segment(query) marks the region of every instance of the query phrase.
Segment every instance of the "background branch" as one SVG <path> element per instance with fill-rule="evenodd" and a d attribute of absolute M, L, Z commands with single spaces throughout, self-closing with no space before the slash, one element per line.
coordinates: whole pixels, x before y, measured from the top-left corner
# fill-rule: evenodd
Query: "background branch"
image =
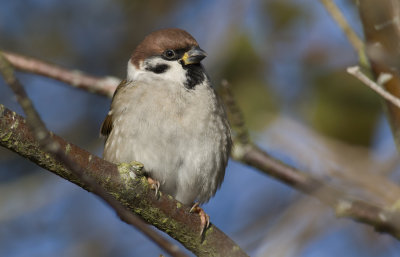
<path fill-rule="evenodd" d="M 383 207 L 359 200 L 328 184 L 320 179 L 285 164 L 269 155 L 258 147 L 251 143 L 249 139 L 243 140 L 243 136 L 248 134 L 244 119 L 239 107 L 236 102 L 227 82 L 223 80 L 222 85 L 224 90 L 222 96 L 228 113 L 230 117 L 235 117 L 235 119 L 230 119 L 233 129 L 239 131 L 235 134 L 241 136 L 234 139 L 234 158 L 239 161 L 247 164 L 258 169 L 264 173 L 275 178 L 284 183 L 302 192 L 315 197 L 324 203 L 332 207 L 337 216 L 350 218 L 362 223 L 368 224 L 374 227 L 378 231 L 390 234 L 400 240 L 400 212 L 395 208 L 391 207 Z"/>
<path fill-rule="evenodd" d="M 400 108 L 400 99 L 394 96 L 385 90 L 381 85 L 383 85 L 387 82 L 393 78 L 390 74 L 380 74 L 380 76 L 378 79 L 380 85 L 379 85 L 370 79 L 364 74 L 363 74 L 358 66 L 354 66 L 352 67 L 347 68 L 347 72 L 355 77 L 360 80 L 363 84 L 367 86 L 373 90 L 386 100 L 390 102 L 394 105 Z"/>
<path fill-rule="evenodd" d="M 400 49 L 399 45 L 400 41 L 400 26 L 399 22 L 400 8 L 398 1 L 390 0 L 381 0 L 378 5 L 375 0 L 364 0 L 359 2 L 359 11 L 364 31 L 367 47 L 367 52 L 375 79 L 379 77 L 382 73 L 392 75 L 392 79 L 383 85 L 386 90 L 397 98 L 400 98 L 400 78 L 399 74 L 400 66 Z M 388 101 L 385 101 L 388 116 L 391 126 L 393 135 L 398 149 L 400 149 L 400 109 Z"/>
<path fill-rule="evenodd" d="M 55 79 L 66 83 L 78 88 L 101 95 L 112 97 L 113 94 L 120 81 L 119 79 L 111 76 L 103 77 L 101 78 L 89 75 L 81 71 L 75 70 L 70 70 L 57 65 L 53 64 L 34 58 L 25 56 L 11 52 L 3 51 L 3 54 L 14 67 L 19 70 Z"/>
<path fill-rule="evenodd" d="M 320 0 L 320 1 L 328 12 L 336 22 L 341 29 L 342 29 L 350 43 L 358 54 L 360 63 L 363 68 L 369 69 L 369 62 L 367 57 L 364 43 L 350 26 L 343 14 L 333 0 Z"/>

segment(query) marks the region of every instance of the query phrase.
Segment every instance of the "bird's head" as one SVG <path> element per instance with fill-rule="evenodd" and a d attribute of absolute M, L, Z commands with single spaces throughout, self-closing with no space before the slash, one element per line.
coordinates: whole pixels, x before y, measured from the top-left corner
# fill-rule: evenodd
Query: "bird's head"
<path fill-rule="evenodd" d="M 182 83 L 186 88 L 191 89 L 197 85 L 202 83 L 207 77 L 203 68 L 200 62 L 206 57 L 206 53 L 199 46 L 196 40 L 187 32 L 180 29 L 173 28 L 160 30 L 154 32 L 145 37 L 143 41 L 137 46 L 133 53 L 131 58 L 128 63 L 128 69 L 127 80 L 143 80 L 156 79 L 167 80 Z"/>

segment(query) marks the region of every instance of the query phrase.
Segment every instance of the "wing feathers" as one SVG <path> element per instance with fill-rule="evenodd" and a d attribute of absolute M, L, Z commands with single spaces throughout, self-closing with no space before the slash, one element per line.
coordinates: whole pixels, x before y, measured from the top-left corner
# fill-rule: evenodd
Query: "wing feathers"
<path fill-rule="evenodd" d="M 107 138 L 109 134 L 110 134 L 113 127 L 112 112 L 110 111 L 108 115 L 106 117 L 101 126 L 100 133 L 100 135 L 105 137 Z M 127 82 L 126 80 L 122 80 L 116 89 L 113 95 L 113 99 L 119 90 L 125 86 L 126 86 Z"/>

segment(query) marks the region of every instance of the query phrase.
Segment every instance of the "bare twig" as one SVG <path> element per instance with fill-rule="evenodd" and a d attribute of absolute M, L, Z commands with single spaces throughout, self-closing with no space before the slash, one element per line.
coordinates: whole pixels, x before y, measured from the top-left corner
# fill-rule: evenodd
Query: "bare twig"
<path fill-rule="evenodd" d="M 332 207 L 338 217 L 347 217 L 372 226 L 378 231 L 386 232 L 400 240 L 400 215 L 397 208 L 384 208 L 371 203 L 359 200 L 348 195 L 345 192 L 326 183 L 320 179 L 289 166 L 272 157 L 253 144 L 248 139 L 246 144 L 238 138 L 234 138 L 234 149 L 238 148 L 241 150 L 233 150 L 240 154 L 232 156 L 239 161 L 245 163 L 258 169 L 264 173 L 275 178 L 284 183 L 302 192 L 318 198 L 319 200 Z M 223 84 L 226 88 L 222 97 L 227 106 L 227 110 L 231 117 L 236 117 L 238 120 L 232 122 L 235 128 L 239 127 L 239 135 L 244 133 L 247 129 L 244 124 L 242 113 L 235 113 L 240 109 L 228 87 L 228 82 Z"/>
<path fill-rule="evenodd" d="M 369 67 L 369 63 L 367 57 L 364 43 L 351 27 L 342 13 L 333 0 L 319 0 L 324 6 L 325 8 L 336 22 L 343 31 L 351 44 L 358 54 L 360 63 L 361 63 L 362 67 L 367 68 Z"/>
<path fill-rule="evenodd" d="M 48 77 L 67 83 L 75 87 L 94 93 L 111 97 L 113 94 L 120 81 L 119 79 L 111 76 L 103 77 L 97 77 L 85 74 L 86 73 L 76 70 L 71 70 L 34 58 L 10 52 L 3 52 L 3 54 L 14 67 L 22 71 L 28 72 Z"/>
<path fill-rule="evenodd" d="M 126 210 L 123 206 L 92 178 L 86 175 L 84 168 L 69 158 L 64 152 L 56 141 L 52 139 L 50 134 L 26 93 L 23 87 L 14 75 L 14 73 L 11 65 L 0 52 L 0 72 L 7 83 L 14 92 L 17 97 L 17 99 L 27 116 L 28 123 L 36 138 L 43 149 L 51 154 L 67 168 L 88 187 L 90 187 L 93 193 L 99 196 L 116 211 L 120 218 L 138 229 L 161 248 L 173 256 L 182 257 L 187 256 L 178 247 L 162 237 L 152 229 L 139 218 Z"/>
<path fill-rule="evenodd" d="M 355 66 L 347 68 L 347 72 L 352 75 L 358 79 L 385 99 L 393 104 L 399 108 L 400 108 L 400 99 L 396 97 L 384 89 L 381 85 L 385 84 L 388 81 L 392 78 L 392 75 L 388 73 L 384 74 L 382 74 L 378 77 L 379 85 L 370 79 L 363 73 L 361 71 L 359 66 Z"/>
<path fill-rule="evenodd" d="M 382 86 L 387 91 L 400 99 L 400 78 L 399 74 L 400 66 L 400 49 L 399 45 L 400 39 L 400 6 L 398 1 L 388 0 L 381 0 L 378 5 L 375 0 L 358 1 L 358 8 L 364 32 L 367 48 L 368 57 L 371 64 L 371 69 L 376 81 L 380 74 L 390 74 L 394 77 Z M 400 150 L 400 109 L 389 101 L 385 101 L 387 115 L 391 126 L 397 149 Z"/>
<path fill-rule="evenodd" d="M 257 147 L 253 146 L 246 148 L 247 150 L 241 161 L 249 165 L 257 168 L 261 171 L 269 175 L 274 177 L 288 185 L 298 190 L 315 197 L 332 207 L 338 217 L 347 217 L 372 226 L 378 231 L 390 234 L 400 240 L 400 215 L 398 211 L 391 208 L 384 208 L 365 201 L 358 200 L 346 194 L 341 190 L 327 184 L 323 181 L 289 166 L 273 158 Z"/>

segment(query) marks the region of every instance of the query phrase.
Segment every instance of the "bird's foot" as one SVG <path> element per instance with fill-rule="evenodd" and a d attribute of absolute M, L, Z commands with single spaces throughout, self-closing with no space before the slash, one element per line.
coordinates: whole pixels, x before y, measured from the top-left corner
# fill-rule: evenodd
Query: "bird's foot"
<path fill-rule="evenodd" d="M 209 227 L 210 223 L 210 218 L 208 214 L 206 214 L 204 210 L 200 207 L 198 202 L 196 202 L 192 207 L 190 210 L 190 213 L 198 213 L 200 217 L 201 223 L 201 228 L 200 235 L 203 235 L 204 231 Z"/>
<path fill-rule="evenodd" d="M 159 195 L 160 182 L 149 177 L 147 177 L 148 183 L 149 183 L 152 190 L 155 190 L 155 195 L 158 199 Z"/>
<path fill-rule="evenodd" d="M 123 178 L 127 181 L 129 181 L 131 179 L 135 179 L 137 175 L 138 176 L 143 176 L 144 174 L 144 166 L 142 163 L 135 161 L 133 161 L 129 163 L 121 163 L 117 164 L 118 166 L 118 170 L 122 178 Z"/>

